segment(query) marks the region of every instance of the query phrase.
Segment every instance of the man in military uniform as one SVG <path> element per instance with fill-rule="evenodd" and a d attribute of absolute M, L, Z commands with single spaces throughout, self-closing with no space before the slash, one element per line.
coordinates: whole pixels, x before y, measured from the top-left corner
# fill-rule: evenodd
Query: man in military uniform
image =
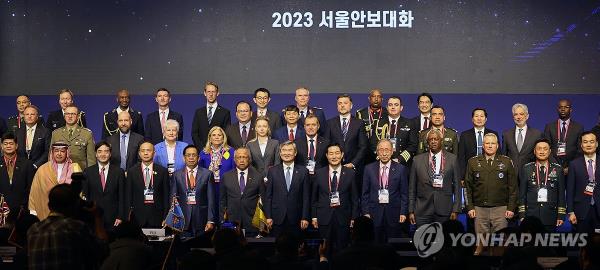
<path fill-rule="evenodd" d="M 444 150 L 453 154 L 458 155 L 458 133 L 455 129 L 444 127 L 445 117 L 445 112 L 444 108 L 438 105 L 434 105 L 431 110 L 431 127 L 427 129 L 422 130 L 419 134 L 419 140 L 418 153 L 424 153 L 429 151 L 427 142 L 426 138 L 427 134 L 430 129 L 435 129 L 440 130 L 443 136 L 443 146 Z"/>
<path fill-rule="evenodd" d="M 298 125 L 303 128 L 304 124 L 304 120 L 309 114 L 313 114 L 317 116 L 321 125 L 318 134 L 320 135 L 324 135 L 324 133 L 327 129 L 327 120 L 324 113 L 323 109 L 318 107 L 309 106 L 310 97 L 310 93 L 308 87 L 298 87 L 295 92 L 295 97 L 296 105 L 299 110 L 299 116 Z M 286 126 L 287 124 L 285 120 L 285 107 L 281 113 L 281 126 Z"/>
<path fill-rule="evenodd" d="M 95 149 L 95 143 L 93 139 L 92 133 L 89 129 L 78 126 L 78 117 L 80 114 L 79 109 L 73 103 L 65 107 L 64 120 L 67 125 L 52 132 L 51 145 L 55 142 L 60 141 L 65 141 L 68 145 L 70 154 L 69 155 L 72 161 L 77 163 L 82 168 L 86 168 L 95 164 L 96 164 Z"/>
<path fill-rule="evenodd" d="M 557 227 L 562 225 L 565 214 L 566 216 L 565 191 L 565 183 L 561 165 L 556 163 L 549 162 L 550 152 L 551 154 L 550 142 L 546 139 L 538 139 L 535 144 L 534 149 L 534 153 L 536 161 L 525 164 L 520 172 L 519 178 L 521 183 L 519 196 L 520 200 L 518 209 L 520 220 L 530 215 L 540 219 L 548 232 L 553 232 Z"/>
<path fill-rule="evenodd" d="M 496 135 L 492 133 L 484 134 L 484 154 L 473 157 L 468 161 L 467 170 L 465 177 L 465 187 L 467 191 L 467 197 L 465 202 L 469 217 L 475 219 L 475 232 L 478 234 L 486 234 L 495 232 L 507 227 L 508 223 L 507 219 L 513 218 L 517 202 L 518 185 L 514 167 L 510 158 L 497 154 L 498 146 L 498 139 Z M 479 242 L 474 255 L 479 255 L 484 247 Z"/>
<path fill-rule="evenodd" d="M 387 119 L 387 112 L 382 106 L 383 101 L 382 94 L 380 89 L 375 88 L 371 90 L 368 98 L 369 102 L 369 106 L 358 110 L 356 113 L 356 118 L 362 120 L 364 123 L 366 135 L 369 140 L 370 146 L 370 150 L 367 155 L 365 163 L 367 164 L 375 161 L 376 157 L 376 147 L 380 139 L 374 134 L 374 130 L 379 126 L 379 122 L 383 119 Z"/>
<path fill-rule="evenodd" d="M 24 116 L 24 111 L 27 106 L 31 105 L 30 99 L 27 95 L 21 94 L 21 95 L 17 96 L 16 102 L 17 114 L 12 116 L 8 118 L 8 130 L 14 132 L 12 133 L 16 133 L 16 130 L 21 127 L 25 125 Z M 43 119 L 42 117 L 38 115 L 38 123 L 44 124 L 43 123 Z"/>
<path fill-rule="evenodd" d="M 415 154 L 417 150 L 417 144 L 416 137 L 417 130 L 413 128 L 410 120 L 401 116 L 403 108 L 401 97 L 393 96 L 388 99 L 387 106 L 387 116 L 379 121 L 373 130 L 373 135 L 369 138 L 370 146 L 376 146 L 381 139 L 388 139 L 392 142 L 393 150 L 394 151 L 392 156 L 393 160 L 409 167 L 409 162 Z"/>
<path fill-rule="evenodd" d="M 51 112 L 48 116 L 45 126 L 51 131 L 53 131 L 57 129 L 65 126 L 65 111 L 67 107 L 73 103 L 73 98 L 74 96 L 71 90 L 67 89 L 61 89 L 59 92 L 59 104 L 61 109 Z M 76 123 L 79 127 L 87 127 L 85 116 L 85 112 L 79 111 L 77 118 L 78 119 Z"/>
<path fill-rule="evenodd" d="M 118 122 L 118 114 L 123 111 L 128 111 L 131 117 L 132 123 L 130 130 L 138 134 L 145 135 L 144 131 L 143 118 L 141 112 L 133 110 L 130 106 L 130 95 L 127 89 L 122 89 L 117 92 L 117 101 L 119 106 L 111 111 L 104 113 L 103 121 L 102 134 L 102 140 L 116 133 L 118 133 L 119 129 Z"/>

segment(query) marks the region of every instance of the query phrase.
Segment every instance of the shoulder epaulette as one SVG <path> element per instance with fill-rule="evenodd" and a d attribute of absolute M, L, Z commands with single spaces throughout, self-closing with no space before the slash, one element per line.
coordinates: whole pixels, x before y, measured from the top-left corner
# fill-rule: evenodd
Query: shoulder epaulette
<path fill-rule="evenodd" d="M 458 131 L 456 129 L 452 128 L 445 128 L 453 131 L 456 133 L 458 133 Z"/>

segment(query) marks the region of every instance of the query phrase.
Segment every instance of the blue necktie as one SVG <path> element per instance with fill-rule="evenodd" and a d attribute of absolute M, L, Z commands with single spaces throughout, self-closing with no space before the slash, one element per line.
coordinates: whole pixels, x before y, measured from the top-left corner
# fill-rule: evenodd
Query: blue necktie
<path fill-rule="evenodd" d="M 482 139 L 482 131 L 478 131 L 477 142 L 477 155 L 481 155 L 482 153 L 483 142 Z"/>
<path fill-rule="evenodd" d="M 245 189 L 246 184 L 245 181 L 244 172 L 240 172 L 239 183 L 240 181 L 239 186 L 240 184 L 240 191 L 242 195 Z"/>
<path fill-rule="evenodd" d="M 127 150 L 126 143 L 127 135 L 123 133 L 122 138 L 120 145 L 120 156 L 121 154 L 120 167 L 121 169 L 126 170 L 127 158 Z"/>
<path fill-rule="evenodd" d="M 348 132 L 348 123 L 346 118 L 343 118 L 342 131 L 344 141 L 346 140 L 346 136 Z"/>
<path fill-rule="evenodd" d="M 337 190 L 337 185 L 338 181 L 337 176 L 337 171 L 333 171 L 333 175 L 331 179 L 331 190 L 332 192 L 336 192 Z"/>

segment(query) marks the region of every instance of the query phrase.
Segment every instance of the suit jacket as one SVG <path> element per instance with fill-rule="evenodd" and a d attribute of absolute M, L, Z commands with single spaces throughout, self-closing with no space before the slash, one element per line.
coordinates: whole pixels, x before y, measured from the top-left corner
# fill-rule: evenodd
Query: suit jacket
<path fill-rule="evenodd" d="M 477 155 L 477 139 L 474 128 L 461 132 L 460 136 L 458 150 L 458 160 L 460 172 L 460 178 L 463 179 L 466 172 L 466 167 L 469 159 Z M 484 127 L 484 131 L 482 135 L 482 141 L 484 135 L 488 133 L 492 133 L 498 136 L 498 132 Z M 482 145 L 482 154 L 483 152 L 483 143 Z"/>
<path fill-rule="evenodd" d="M 320 169 L 316 170 L 315 177 L 312 188 L 311 207 L 311 214 L 312 218 L 317 218 L 318 224 L 323 225 L 328 225 L 333 215 L 336 215 L 338 222 L 344 226 L 349 225 L 350 221 L 359 216 L 359 199 L 360 197 L 354 170 L 341 166 L 341 174 L 338 178 L 338 189 L 340 200 L 340 206 L 336 207 L 330 207 L 330 200 L 329 177 L 329 165 Z"/>
<path fill-rule="evenodd" d="M 208 133 L 213 126 L 218 126 L 224 129 L 231 123 L 230 111 L 219 104 L 214 110 L 212 119 L 209 125 L 207 114 L 207 106 L 204 106 L 196 110 L 194 116 L 192 124 L 192 138 L 195 145 L 199 147 L 204 147 L 207 141 Z"/>
<path fill-rule="evenodd" d="M 118 118 L 118 113 L 116 108 L 111 111 L 104 113 L 103 118 L 102 135 L 102 139 L 106 139 L 107 137 L 111 136 L 116 133 L 119 133 Z M 141 113 L 130 108 L 128 110 L 130 114 L 132 122 L 130 130 L 138 134 L 144 134 L 144 126 L 143 117 Z"/>
<path fill-rule="evenodd" d="M 66 125 L 62 109 L 59 109 L 59 110 L 51 112 L 48 116 L 45 126 L 51 131 L 53 131 Z M 77 124 L 81 127 L 87 127 L 87 124 L 84 111 L 80 111 L 79 114 L 79 119 Z"/>
<path fill-rule="evenodd" d="M 188 181 L 188 171 L 187 167 L 177 171 L 173 175 L 173 179 L 171 182 L 171 198 L 176 195 L 185 218 L 185 229 L 189 229 L 193 225 L 197 232 L 198 230 L 203 232 L 205 224 L 209 221 L 216 222 L 217 212 L 217 205 L 215 202 L 215 197 L 212 180 L 212 172 L 199 166 L 195 178 L 196 184 L 193 190 L 194 191 L 196 204 L 188 204 L 187 192 L 190 189 Z"/>
<path fill-rule="evenodd" d="M 130 207 L 135 222 L 143 227 L 159 228 L 167 213 L 170 207 L 169 197 L 170 193 L 169 178 L 167 169 L 157 164 L 153 164 L 153 176 L 154 204 L 144 204 L 144 195 L 145 185 L 141 162 L 127 170 L 126 193 L 126 205 Z"/>
<path fill-rule="evenodd" d="M 35 172 L 32 162 L 21 156 L 17 156 L 13 173 L 12 185 L 9 181 L 7 166 L 4 158 L 0 156 L 0 194 L 3 194 L 11 212 L 11 217 L 14 213 L 15 218 L 19 211 L 22 205 L 26 211 L 28 208 L 28 202 L 30 189 Z"/>
<path fill-rule="evenodd" d="M 349 120 L 348 129 L 345 141 L 344 139 L 341 126 L 340 117 L 337 116 L 328 120 L 328 128 L 324 136 L 332 143 L 337 143 L 341 145 L 344 153 L 343 164 L 352 163 L 357 169 L 362 167 L 364 159 L 369 147 L 365 131 L 364 130 L 364 122 L 353 117 Z"/>
<path fill-rule="evenodd" d="M 275 111 L 274 111 L 267 109 L 266 116 L 269 120 L 269 125 L 271 132 L 273 132 L 282 126 L 282 121 L 280 115 L 280 114 Z M 252 117 L 252 122 L 255 123 L 258 116 L 258 112 L 254 110 Z"/>
<path fill-rule="evenodd" d="M 315 170 L 328 165 L 328 162 L 325 155 L 327 151 L 327 147 L 329 144 L 329 140 L 323 136 L 317 135 L 316 138 L 316 142 L 314 142 L 315 150 Z M 308 162 L 308 151 L 309 143 L 306 136 L 302 136 L 295 140 L 297 151 L 297 153 L 295 161 L 303 166 L 307 166 Z"/>
<path fill-rule="evenodd" d="M 551 145 L 551 151 L 552 155 L 556 161 L 564 167 L 566 167 L 570 161 L 574 159 L 577 155 L 581 154 L 580 137 L 584 130 L 583 125 L 571 119 L 568 127 L 565 140 L 566 142 L 566 156 L 557 156 L 558 150 L 557 152 L 559 137 L 559 119 L 546 124 L 543 136 L 550 141 Z"/>
<path fill-rule="evenodd" d="M 574 212 L 579 222 L 584 219 L 585 219 L 589 210 L 592 196 L 586 195 L 584 193 L 585 189 L 589 182 L 589 178 L 587 172 L 587 165 L 583 156 L 573 159 L 569 164 L 569 167 L 566 184 L 567 213 Z M 597 214 L 600 214 L 600 201 L 598 200 L 600 192 L 600 188 L 598 182 L 600 179 L 600 155 L 596 154 L 595 167 L 596 168 L 595 173 L 596 185 L 594 189 L 594 197 Z"/>
<path fill-rule="evenodd" d="M 127 215 L 125 197 L 126 193 L 125 188 L 125 178 L 124 171 L 116 165 L 110 165 L 107 172 L 105 172 L 105 177 L 106 181 L 104 190 L 102 187 L 99 169 L 99 165 L 95 164 L 85 169 L 84 172 L 86 179 L 82 184 L 82 191 L 88 201 L 94 201 L 99 208 L 103 209 L 103 215 L 104 227 L 109 230 L 113 228 L 114 223 L 116 219 L 124 220 Z"/>
<path fill-rule="evenodd" d="M 507 156 L 512 160 L 515 170 L 516 175 L 519 175 L 520 170 L 522 166 L 530 162 L 535 161 L 535 156 L 533 152 L 535 141 L 542 138 L 542 132 L 530 126 L 528 126 L 521 151 L 518 151 L 515 137 L 515 133 L 516 127 L 514 127 L 509 130 L 503 132 L 502 137 L 502 153 Z"/>
<path fill-rule="evenodd" d="M 168 168 L 168 156 L 166 143 L 163 140 L 163 142 L 156 144 L 155 147 L 154 163 L 162 166 L 163 167 Z M 174 167 L 172 172 L 185 168 L 185 162 L 183 154 L 183 151 L 188 144 L 184 142 L 180 141 L 176 141 L 174 156 Z"/>
<path fill-rule="evenodd" d="M 310 220 L 310 181 L 308 175 L 308 171 L 305 167 L 298 164 L 294 164 L 290 188 L 288 192 L 285 176 L 285 165 L 279 164 L 269 169 L 267 177 L 264 208 L 266 217 L 273 219 L 273 224 L 278 225 L 283 224 L 287 218 L 290 225 L 298 225 L 301 220 Z"/>
<path fill-rule="evenodd" d="M 139 161 L 139 157 L 138 153 L 139 147 L 145 138 L 140 134 L 130 131 L 129 136 L 129 141 L 127 147 L 127 152 L 126 169 L 128 169 L 135 165 Z M 109 144 L 111 144 L 111 163 L 117 165 L 115 166 L 120 166 L 121 160 L 121 154 L 120 150 L 121 138 L 120 132 L 117 132 L 106 139 Z"/>
<path fill-rule="evenodd" d="M 144 130 L 145 134 L 145 138 L 151 140 L 152 144 L 157 144 L 163 141 L 163 135 L 160 118 L 159 111 L 157 110 L 147 115 Z M 166 118 L 176 120 L 179 124 L 179 128 L 177 140 L 179 141 L 183 141 L 184 122 L 181 114 L 172 110 L 173 109 L 169 108 L 169 113 Z"/>
<path fill-rule="evenodd" d="M 417 136 L 419 132 L 423 130 L 422 128 L 421 119 L 421 115 L 420 113 L 415 117 L 410 119 L 411 123 L 412 121 L 412 126 L 415 127 L 415 128 L 417 132 Z M 431 126 L 431 114 L 429 117 L 428 127 L 426 128 L 430 128 Z"/>
<path fill-rule="evenodd" d="M 246 183 L 243 193 L 240 190 L 239 181 L 237 171 L 235 168 L 223 175 L 221 179 L 220 190 L 220 217 L 224 216 L 225 211 L 227 211 L 229 221 L 235 221 L 239 222 L 240 226 L 248 231 L 257 231 L 252 225 L 252 221 L 259 197 L 264 191 L 264 181 L 258 172 L 253 167 L 248 167 L 248 175 L 245 175 Z"/>
<path fill-rule="evenodd" d="M 443 183 L 442 188 L 434 188 L 432 185 L 433 176 L 429 159 L 430 152 L 421 154 L 416 156 L 413 162 L 413 166 L 410 173 L 409 192 L 409 212 L 419 215 L 430 215 L 435 214 L 443 216 L 448 216 L 453 212 L 459 212 L 462 199 L 461 185 L 460 182 L 461 178 L 456 155 L 443 150 L 442 152 L 444 162 L 443 175 Z"/>
<path fill-rule="evenodd" d="M 36 168 L 39 167 L 48 161 L 48 154 L 50 146 L 51 135 L 51 131 L 47 129 L 44 125 L 38 123 L 34 133 L 34 137 L 32 141 L 31 150 L 29 154 L 27 154 L 26 149 L 26 134 L 27 130 L 26 125 L 21 126 L 21 128 L 17 129 L 15 134 L 17 138 L 18 146 L 18 154 L 32 161 Z"/>
<path fill-rule="evenodd" d="M 266 146 L 264 155 L 262 155 L 258 141 L 259 140 L 253 140 L 247 143 L 247 147 L 249 148 L 251 153 L 252 165 L 264 179 L 267 175 L 268 170 L 273 166 L 280 163 L 279 142 L 274 139 L 269 139 Z"/>
<path fill-rule="evenodd" d="M 287 125 L 283 125 L 272 134 L 272 138 L 278 140 L 280 144 L 289 140 L 289 131 L 287 127 Z M 305 136 L 305 132 L 302 126 L 298 124 L 297 127 L 296 132 L 294 135 L 294 141 L 296 141 L 296 139 L 300 137 Z"/>
<path fill-rule="evenodd" d="M 229 145 L 236 149 L 245 145 L 242 139 L 239 127 L 239 122 L 236 122 L 236 123 L 229 125 L 225 128 L 225 132 L 227 136 L 227 141 Z M 250 122 L 250 129 L 247 130 L 247 137 L 246 144 L 256 136 L 255 131 L 255 124 L 254 122 Z"/>
<path fill-rule="evenodd" d="M 399 223 L 399 219 L 400 215 L 408 215 L 408 167 L 391 160 L 388 164 L 388 184 L 387 188 L 389 193 L 389 203 L 385 204 L 379 203 L 378 193 L 381 188 L 380 177 L 380 162 L 377 161 L 369 164 L 365 167 L 362 186 L 362 197 L 361 202 L 362 214 L 369 214 L 373 220 L 375 227 L 380 227 L 384 224 L 390 224 Z"/>

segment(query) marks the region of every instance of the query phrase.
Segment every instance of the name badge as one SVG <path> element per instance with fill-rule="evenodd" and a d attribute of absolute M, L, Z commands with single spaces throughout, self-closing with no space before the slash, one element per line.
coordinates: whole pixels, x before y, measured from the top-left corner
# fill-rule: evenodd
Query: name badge
<path fill-rule="evenodd" d="M 389 191 L 386 189 L 381 189 L 379 190 L 378 191 L 378 197 L 379 203 L 386 204 L 390 203 L 389 202 Z"/>
<path fill-rule="evenodd" d="M 171 175 L 174 173 L 175 169 L 174 165 L 173 163 L 169 163 L 167 166 L 168 173 Z"/>
<path fill-rule="evenodd" d="M 316 166 L 316 162 L 313 160 L 308 160 L 307 166 L 306 167 L 308 170 L 310 174 L 314 174 L 315 166 Z"/>
<path fill-rule="evenodd" d="M 595 183 L 596 182 L 589 182 L 585 189 L 584 194 L 590 196 L 592 196 L 594 191 Z"/>
<path fill-rule="evenodd" d="M 330 207 L 336 207 L 340 206 L 341 202 L 340 204 L 339 192 L 335 191 L 337 192 L 332 192 L 330 195 Z"/>
<path fill-rule="evenodd" d="M 392 145 L 393 151 L 394 153 L 396 150 L 396 146 L 397 138 L 391 138 L 389 139 Z"/>
<path fill-rule="evenodd" d="M 537 198 L 537 202 L 546 202 L 548 201 L 547 194 L 547 189 L 545 188 L 540 188 L 538 191 Z"/>
<path fill-rule="evenodd" d="M 216 183 L 218 183 L 220 179 L 220 174 L 219 170 L 215 170 L 217 171 L 213 171 L 213 178 Z"/>
<path fill-rule="evenodd" d="M 154 203 L 153 194 L 153 190 L 148 188 L 147 187 L 144 191 L 144 203 L 147 204 L 152 204 Z"/>
<path fill-rule="evenodd" d="M 433 177 L 433 181 L 432 186 L 436 188 L 442 188 L 443 186 L 443 175 L 441 174 L 434 174 Z"/>
<path fill-rule="evenodd" d="M 187 204 L 190 205 L 195 205 L 196 203 L 196 196 L 195 191 L 188 191 L 187 194 Z"/>
<path fill-rule="evenodd" d="M 557 154 L 558 156 L 562 156 L 566 155 L 566 143 L 564 142 L 558 142 L 557 149 Z"/>

